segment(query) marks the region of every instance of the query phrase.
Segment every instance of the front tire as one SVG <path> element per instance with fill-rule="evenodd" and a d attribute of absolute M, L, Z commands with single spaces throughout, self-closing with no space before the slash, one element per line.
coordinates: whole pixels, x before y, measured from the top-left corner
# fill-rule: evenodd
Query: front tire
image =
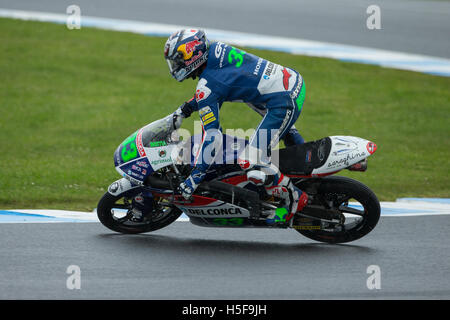
<path fill-rule="evenodd" d="M 107 191 L 100 200 L 97 207 L 97 215 L 101 223 L 112 231 L 128 234 L 135 234 L 149 232 L 164 228 L 176 220 L 182 213 L 178 208 L 174 207 L 166 208 L 158 207 L 158 203 L 154 202 L 155 206 L 149 216 L 142 221 L 133 221 L 131 211 L 133 208 L 131 203 L 125 204 L 124 203 L 118 204 L 117 202 L 123 199 L 127 199 L 127 201 L 139 193 L 140 189 L 135 189 L 132 193 L 128 192 L 117 196 L 113 196 Z M 115 210 L 121 210 L 127 214 L 119 218 L 115 216 Z"/>

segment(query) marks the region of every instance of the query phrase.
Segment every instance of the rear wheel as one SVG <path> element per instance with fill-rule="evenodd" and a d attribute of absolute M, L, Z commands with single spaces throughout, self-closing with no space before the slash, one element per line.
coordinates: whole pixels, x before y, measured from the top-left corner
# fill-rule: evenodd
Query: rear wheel
<path fill-rule="evenodd" d="M 320 178 L 319 183 L 313 182 L 316 186 L 310 197 L 311 201 L 300 214 L 296 215 L 294 219 L 293 226 L 299 233 L 311 239 L 323 242 L 332 243 L 343 243 L 356 240 L 368 234 L 377 225 L 380 215 L 380 204 L 375 194 L 365 185 L 355 180 L 345 177 L 337 177 Z M 299 185 L 302 190 L 307 190 L 307 187 Z"/>
<path fill-rule="evenodd" d="M 161 198 L 149 198 L 142 195 L 142 190 L 133 188 L 132 192 L 128 192 L 117 196 L 112 196 L 109 192 L 105 193 L 99 202 L 97 208 L 97 214 L 99 219 L 102 224 L 111 230 L 122 233 L 129 234 L 134 234 L 154 231 L 165 227 L 175 221 L 182 213 L 179 209 L 171 205 L 165 200 Z"/>

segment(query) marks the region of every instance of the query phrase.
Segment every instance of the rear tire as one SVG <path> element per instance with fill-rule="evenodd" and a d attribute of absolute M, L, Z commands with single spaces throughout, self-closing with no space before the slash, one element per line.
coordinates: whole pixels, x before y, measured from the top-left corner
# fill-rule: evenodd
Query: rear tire
<path fill-rule="evenodd" d="M 303 229 L 296 229 L 296 231 L 309 238 L 317 241 L 329 243 L 344 243 L 354 241 L 363 237 L 373 230 L 379 221 L 380 213 L 380 204 L 375 194 L 366 186 L 360 182 L 346 177 L 335 176 L 320 179 L 320 183 L 317 188 L 317 193 L 313 198 L 318 198 L 337 199 L 335 202 L 335 209 L 339 208 L 349 208 L 348 204 L 343 206 L 339 199 L 353 199 L 360 203 L 364 210 L 361 215 L 361 220 L 348 228 L 332 230 L 320 229 L 311 230 Z M 320 220 L 315 221 L 316 225 L 321 225 Z M 296 216 L 298 222 L 301 216 Z M 303 186 L 299 185 L 300 189 Z M 343 212 L 348 212 L 343 209 Z M 318 205 L 317 201 L 315 204 Z"/>

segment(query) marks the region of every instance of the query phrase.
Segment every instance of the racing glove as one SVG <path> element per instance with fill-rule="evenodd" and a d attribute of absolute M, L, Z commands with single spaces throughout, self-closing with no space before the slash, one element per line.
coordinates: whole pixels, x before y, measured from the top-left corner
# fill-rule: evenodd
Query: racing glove
<path fill-rule="evenodd" d="M 192 99 L 189 101 L 185 102 L 172 114 L 173 118 L 173 125 L 174 129 L 178 129 L 181 125 L 184 118 L 188 118 L 192 113 L 195 109 L 194 110 L 195 106 L 193 105 L 193 101 L 196 101 Z"/>
<path fill-rule="evenodd" d="M 184 116 L 186 118 L 190 117 L 190 116 L 196 109 L 196 102 L 193 98 L 188 101 L 183 103 L 179 108 Z"/>
<path fill-rule="evenodd" d="M 173 121 L 173 127 L 175 130 L 181 127 L 182 122 L 185 117 L 179 107 L 175 112 L 172 113 Z"/>

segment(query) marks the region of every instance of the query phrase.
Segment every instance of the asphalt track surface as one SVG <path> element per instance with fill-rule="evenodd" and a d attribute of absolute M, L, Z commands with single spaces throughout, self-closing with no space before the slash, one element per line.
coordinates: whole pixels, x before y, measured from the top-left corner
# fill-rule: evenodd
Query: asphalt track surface
<path fill-rule="evenodd" d="M 450 58 L 450 1 L 410 0 L 279 0 L 249 0 L 245 1 L 237 0 L 187 0 L 129 0 L 125 1 L 119 0 L 0 0 L 0 8 L 38 11 L 65 14 L 68 6 L 74 4 L 80 6 L 82 15 L 181 25 L 187 25 L 286 37 L 337 43 Z M 368 5 L 379 5 L 381 12 L 381 30 L 369 30 L 366 25 Z"/>
<path fill-rule="evenodd" d="M 317 299 L 450 299 L 450 243 L 448 239 L 450 220 L 448 216 L 382 217 L 377 227 L 366 237 L 348 244 L 336 245 L 323 244 L 307 239 L 293 230 L 241 229 L 212 229 L 195 226 L 187 222 L 176 222 L 164 229 L 141 235 L 124 235 L 111 232 L 99 223 L 52 223 L 0 224 L 2 243 L 0 250 L 0 299 L 220 299 L 273 299 L 294 300 Z M 67 267 L 75 264 L 81 269 L 81 288 L 70 290 L 66 288 Z M 381 273 L 381 288 L 369 290 L 366 284 L 369 275 L 366 268 L 371 265 L 379 266 Z"/>

